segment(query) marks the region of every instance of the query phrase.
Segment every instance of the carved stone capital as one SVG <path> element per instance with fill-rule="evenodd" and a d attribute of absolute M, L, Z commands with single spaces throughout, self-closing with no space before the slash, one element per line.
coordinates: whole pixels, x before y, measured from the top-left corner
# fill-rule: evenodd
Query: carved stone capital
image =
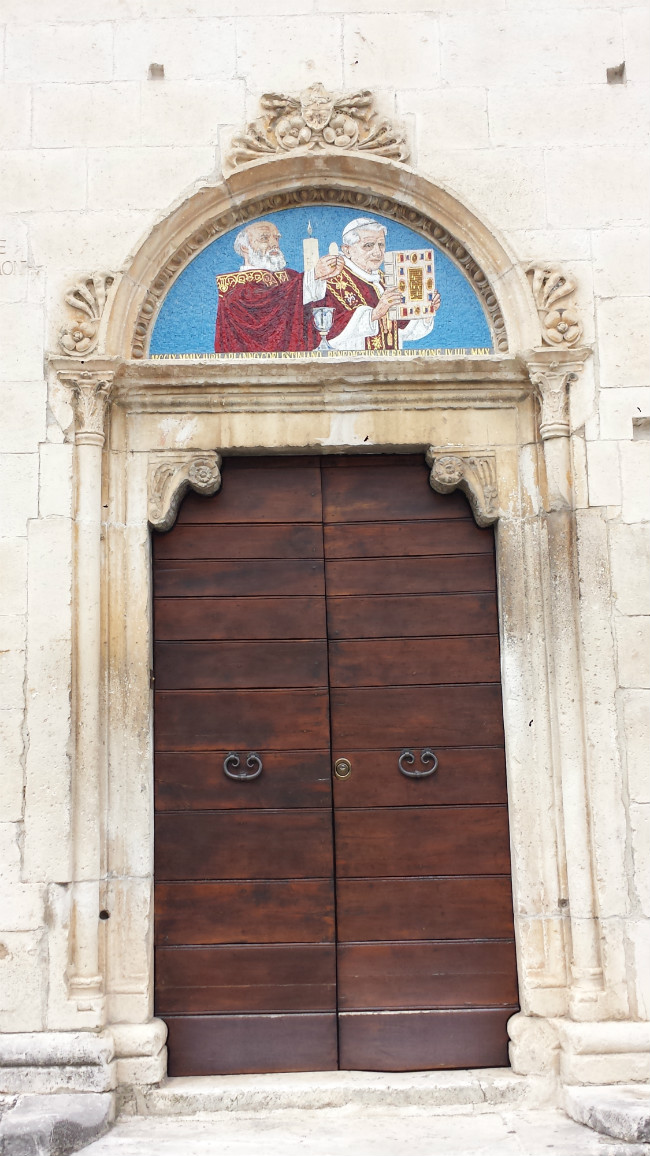
<path fill-rule="evenodd" d="M 214 494 L 221 487 L 221 456 L 213 451 L 202 452 L 194 451 L 163 451 L 150 454 L 148 474 L 148 521 L 153 528 L 159 531 L 168 531 L 174 524 L 181 501 L 188 488 L 207 496 Z"/>
<path fill-rule="evenodd" d="M 569 397 L 568 390 L 571 383 L 577 380 L 590 350 L 574 350 L 569 357 L 558 352 L 554 354 L 549 351 L 534 351 L 525 357 L 531 381 L 540 403 L 540 433 L 543 441 L 559 437 L 568 437 L 570 430 Z"/>
<path fill-rule="evenodd" d="M 373 94 L 368 90 L 339 95 L 328 92 L 321 83 L 315 83 L 295 97 L 276 93 L 266 93 L 261 99 L 262 116 L 248 125 L 244 131 L 233 138 L 226 166 L 230 172 L 248 163 L 288 153 L 329 152 L 339 153 L 360 151 L 401 161 L 408 160 L 409 152 L 403 132 L 375 111 Z"/>
<path fill-rule="evenodd" d="M 105 421 L 114 381 L 114 371 L 85 371 L 76 372 L 63 372 L 59 374 L 61 381 L 69 388 L 75 423 L 75 440 L 77 444 L 83 444 L 103 446 L 105 438 Z"/>
<path fill-rule="evenodd" d="M 59 346 L 70 357 L 85 358 L 96 349 L 99 337 L 100 322 L 106 303 L 108 291 L 115 279 L 112 274 L 97 272 L 78 281 L 65 295 L 65 302 L 75 311 L 76 317 L 62 328 L 59 335 Z"/>
<path fill-rule="evenodd" d="M 530 281 L 541 324 L 542 340 L 544 344 L 557 347 L 572 348 L 578 345 L 583 335 L 582 323 L 575 303 L 572 299 L 578 284 L 571 275 L 560 266 L 548 264 L 532 264 L 526 271 Z"/>
<path fill-rule="evenodd" d="M 494 523 L 499 515 L 497 499 L 496 464 L 494 453 L 470 453 L 462 451 L 451 451 L 430 447 L 426 453 L 426 461 L 431 466 L 430 485 L 437 493 L 446 494 L 458 488 L 466 494 L 469 500 L 475 520 L 479 526 L 486 527 Z"/>

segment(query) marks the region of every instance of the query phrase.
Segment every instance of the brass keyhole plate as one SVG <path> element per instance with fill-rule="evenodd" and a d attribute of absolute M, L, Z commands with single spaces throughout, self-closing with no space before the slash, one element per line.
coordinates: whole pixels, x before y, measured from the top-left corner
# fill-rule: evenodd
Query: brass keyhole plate
<path fill-rule="evenodd" d="M 344 758 L 336 759 L 334 766 L 334 773 L 337 778 L 342 779 L 347 779 L 351 773 L 351 764 L 349 760 Z"/>

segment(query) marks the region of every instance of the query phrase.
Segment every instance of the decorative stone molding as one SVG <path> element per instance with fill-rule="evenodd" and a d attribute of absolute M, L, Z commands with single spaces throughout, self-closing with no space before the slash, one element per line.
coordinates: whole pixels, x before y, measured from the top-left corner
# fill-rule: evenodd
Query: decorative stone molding
<path fill-rule="evenodd" d="M 430 485 L 438 493 L 447 494 L 458 488 L 467 495 L 477 524 L 482 527 L 490 526 L 498 519 L 499 513 L 497 502 L 496 465 L 494 453 L 472 454 L 461 452 L 447 452 L 431 447 L 426 451 L 426 461 L 431 466 Z"/>
<path fill-rule="evenodd" d="M 94 351 L 98 343 L 100 322 L 106 303 L 108 291 L 114 280 L 113 275 L 97 272 L 79 281 L 65 294 L 65 301 L 77 314 L 77 318 L 61 329 L 59 337 L 59 344 L 68 356 L 83 358 Z"/>
<path fill-rule="evenodd" d="M 559 266 L 532 264 L 526 271 L 528 275 L 539 314 L 542 331 L 542 339 L 545 344 L 554 346 L 575 347 L 582 339 L 583 329 L 580 317 L 575 304 L 565 300 L 573 295 L 577 287 L 576 280 Z"/>
<path fill-rule="evenodd" d="M 524 356 L 529 372 L 531 382 L 535 389 L 541 407 L 540 426 L 540 434 L 543 441 L 553 438 L 568 436 L 570 431 L 569 399 L 568 386 L 577 379 L 590 350 L 584 348 L 571 352 L 533 351 Z"/>
<path fill-rule="evenodd" d="M 338 96 L 329 92 L 318 81 L 296 97 L 274 93 L 263 94 L 260 103 L 263 115 L 247 126 L 246 130 L 233 138 L 228 163 L 231 170 L 255 161 L 288 152 L 332 151 L 339 152 L 361 151 L 401 161 L 408 160 L 409 150 L 403 132 L 375 112 L 373 95 L 368 89 Z"/>
<path fill-rule="evenodd" d="M 150 331 L 162 301 L 172 282 L 197 254 L 211 242 L 225 233 L 252 220 L 283 209 L 316 205 L 349 205 L 357 215 L 365 212 L 382 214 L 420 233 L 439 247 L 465 274 L 482 301 L 492 332 L 496 353 L 506 353 L 509 347 L 504 318 L 487 276 L 467 250 L 447 229 L 422 212 L 384 196 L 352 189 L 335 188 L 328 185 L 315 185 L 307 189 L 298 188 L 254 199 L 239 206 L 232 205 L 229 210 L 207 221 L 179 246 L 153 279 L 139 310 L 133 333 L 130 357 L 141 360 L 147 356 Z"/>
<path fill-rule="evenodd" d="M 86 371 L 75 372 L 60 372 L 59 376 L 62 382 L 70 389 L 72 406 L 75 420 L 75 440 L 77 444 L 85 444 L 103 446 L 105 438 L 105 424 L 107 411 L 112 391 L 115 374 L 111 371 Z"/>
<path fill-rule="evenodd" d="M 148 475 L 148 522 L 157 531 L 168 531 L 174 524 L 182 498 L 189 488 L 208 497 L 217 492 L 221 484 L 221 456 L 215 452 L 180 452 L 155 453 L 150 455 Z"/>

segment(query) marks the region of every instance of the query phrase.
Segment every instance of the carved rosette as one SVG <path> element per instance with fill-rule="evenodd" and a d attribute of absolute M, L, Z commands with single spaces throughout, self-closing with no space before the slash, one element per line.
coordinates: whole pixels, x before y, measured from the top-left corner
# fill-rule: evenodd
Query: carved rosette
<path fill-rule="evenodd" d="M 148 522 L 157 531 L 167 531 L 173 527 L 183 497 L 189 488 L 208 497 L 217 492 L 221 484 L 221 456 L 213 451 L 204 452 L 188 451 L 165 451 L 150 455 L 148 474 Z"/>
<path fill-rule="evenodd" d="M 478 454 L 462 452 L 451 452 L 430 447 L 426 454 L 426 461 L 431 466 L 430 485 L 438 493 L 447 494 L 459 488 L 467 495 L 475 520 L 480 527 L 486 527 L 495 523 L 499 515 L 495 456 L 492 452 Z"/>
<path fill-rule="evenodd" d="M 543 265 L 532 264 L 527 270 L 540 320 L 543 342 L 547 345 L 568 348 L 577 347 L 583 336 L 582 323 L 574 301 L 572 299 L 577 287 L 575 279 L 561 267 L 549 264 Z"/>
<path fill-rule="evenodd" d="M 107 412 L 113 387 L 114 372 L 82 371 L 75 373 L 60 373 L 60 380 L 70 389 L 70 399 L 74 414 L 75 432 L 75 442 L 79 444 L 103 446 L 105 439 L 105 428 Z"/>
<path fill-rule="evenodd" d="M 327 91 L 321 83 L 315 83 L 296 97 L 269 92 L 261 97 L 262 116 L 248 125 L 244 132 L 233 138 L 228 163 L 230 171 L 247 164 L 274 155 L 297 151 L 341 152 L 361 151 L 401 161 L 408 160 L 409 151 L 402 131 L 376 113 L 373 94 L 368 90 L 338 96 Z"/>
<path fill-rule="evenodd" d="M 62 328 L 59 335 L 59 343 L 64 352 L 71 357 L 84 358 L 95 350 L 98 342 L 100 321 L 106 304 L 108 291 L 114 280 L 113 275 L 105 273 L 94 273 L 75 284 L 65 295 L 65 301 L 76 313 L 76 318 Z"/>

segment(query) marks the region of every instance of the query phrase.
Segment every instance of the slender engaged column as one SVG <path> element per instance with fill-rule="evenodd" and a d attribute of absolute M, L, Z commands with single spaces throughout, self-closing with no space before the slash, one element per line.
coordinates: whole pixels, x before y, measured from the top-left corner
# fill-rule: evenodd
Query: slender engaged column
<path fill-rule="evenodd" d="M 101 566 L 102 458 L 105 419 L 112 386 L 113 373 L 81 372 L 60 375 L 70 388 L 75 420 L 76 470 L 75 549 L 75 613 L 74 668 L 76 738 L 72 796 L 73 800 L 74 878 L 68 977 L 69 991 L 79 1011 L 95 1013 L 100 1026 L 103 1013 L 103 978 L 101 972 L 99 941 L 100 882 L 101 868 L 102 750 L 100 689 L 101 671 Z"/>
<path fill-rule="evenodd" d="M 573 350 L 571 358 L 534 354 L 528 362 L 531 380 L 537 391 L 541 408 L 540 431 L 543 443 L 548 491 L 546 516 L 549 574 L 549 648 L 553 664 L 553 717 L 555 721 L 554 745 L 559 755 L 571 937 L 571 976 L 570 1009 L 573 1019 L 586 1020 L 599 1017 L 598 998 L 603 989 L 603 980 L 593 872 L 585 733 L 582 706 L 579 626 L 577 610 L 579 598 L 576 527 L 572 478 L 568 394 L 568 386 L 580 373 L 586 352 Z"/>

